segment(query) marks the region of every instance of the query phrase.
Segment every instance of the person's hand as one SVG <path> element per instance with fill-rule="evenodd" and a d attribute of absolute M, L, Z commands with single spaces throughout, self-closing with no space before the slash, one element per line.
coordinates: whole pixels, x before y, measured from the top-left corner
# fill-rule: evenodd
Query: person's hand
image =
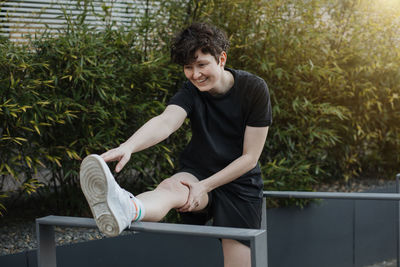
<path fill-rule="evenodd" d="M 184 206 L 181 207 L 177 209 L 177 211 L 182 212 L 189 212 L 194 210 L 201 204 L 201 200 L 207 192 L 205 188 L 201 183 L 197 182 L 191 182 L 181 181 L 181 183 L 189 188 L 189 193 L 187 201 Z"/>
<path fill-rule="evenodd" d="M 118 147 L 110 150 L 106 152 L 101 155 L 105 162 L 118 161 L 118 163 L 116 166 L 115 170 L 118 174 L 130 159 L 132 153 L 130 148 L 126 145 L 122 144 Z"/>

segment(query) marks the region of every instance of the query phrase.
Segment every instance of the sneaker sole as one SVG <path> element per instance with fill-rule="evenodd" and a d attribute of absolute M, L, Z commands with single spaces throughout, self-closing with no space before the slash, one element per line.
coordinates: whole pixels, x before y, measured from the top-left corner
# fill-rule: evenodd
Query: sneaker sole
<path fill-rule="evenodd" d="M 95 221 L 100 231 L 107 236 L 112 237 L 119 235 L 120 231 L 118 222 L 114 214 L 107 201 L 108 191 L 108 184 L 106 172 L 107 167 L 99 155 L 88 155 L 82 162 L 80 170 L 80 180 L 81 188 L 89 205 Z"/>

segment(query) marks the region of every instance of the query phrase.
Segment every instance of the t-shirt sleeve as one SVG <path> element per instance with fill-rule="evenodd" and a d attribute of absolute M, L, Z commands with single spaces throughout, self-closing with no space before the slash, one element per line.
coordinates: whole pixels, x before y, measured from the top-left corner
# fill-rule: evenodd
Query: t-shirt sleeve
<path fill-rule="evenodd" d="M 177 105 L 183 108 L 187 113 L 188 117 L 190 117 L 190 115 L 193 109 L 194 98 L 193 93 L 188 82 L 185 82 L 181 89 L 172 97 L 168 103 L 168 105 Z"/>
<path fill-rule="evenodd" d="M 246 125 L 254 127 L 261 127 L 270 126 L 272 123 L 272 111 L 269 92 L 268 87 L 264 80 L 260 80 L 257 84 L 252 91 L 252 95 L 250 99 L 251 103 L 249 104 L 250 108 L 249 115 L 247 120 Z"/>

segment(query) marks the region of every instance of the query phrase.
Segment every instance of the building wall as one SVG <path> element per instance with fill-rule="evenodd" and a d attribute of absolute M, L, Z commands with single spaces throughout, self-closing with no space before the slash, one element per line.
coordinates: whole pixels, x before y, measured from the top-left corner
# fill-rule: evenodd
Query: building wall
<path fill-rule="evenodd" d="M 65 29 L 67 24 L 67 20 L 78 22 L 83 19 L 84 23 L 99 29 L 104 28 L 107 24 L 114 23 L 115 27 L 123 25 L 130 25 L 134 24 L 136 20 L 157 9 L 157 1 L 141 0 L 130 1 L 114 0 L 94 0 L 90 1 L 68 0 L 30 0 L 28 1 L 18 0 L 12 1 L 0 1 L 0 35 L 16 42 L 26 42 L 30 36 L 32 37 L 39 36 L 46 31 L 56 35 L 61 30 Z"/>

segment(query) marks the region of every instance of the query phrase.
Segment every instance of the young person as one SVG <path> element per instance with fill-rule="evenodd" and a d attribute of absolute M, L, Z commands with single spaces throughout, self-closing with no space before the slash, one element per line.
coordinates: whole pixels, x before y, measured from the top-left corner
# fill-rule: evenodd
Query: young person
<path fill-rule="evenodd" d="M 204 23 L 195 23 L 179 33 L 172 44 L 171 53 L 172 60 L 176 63 L 182 65 L 187 80 L 182 87 L 171 99 L 163 113 L 151 119 L 139 129 L 125 142 L 101 155 L 90 155 L 83 160 L 80 173 L 81 186 L 100 231 L 109 236 L 119 235 L 132 221 L 160 221 L 172 208 L 181 212 L 185 223 L 203 224 L 212 217 L 214 226 L 249 228 L 260 228 L 261 224 L 262 193 L 263 185 L 258 160 L 263 149 L 269 126 L 272 121 L 270 100 L 267 85 L 261 78 L 244 71 L 225 68 L 229 43 L 225 33 L 212 25 Z M 191 119 L 192 139 L 180 156 L 180 171 L 161 182 L 153 191 L 145 192 L 135 197 L 124 189 L 120 188 L 107 166 L 106 162 L 117 161 L 116 172 L 120 171 L 130 159 L 132 153 L 139 152 L 164 140 L 181 126 L 186 118 Z M 250 254 L 249 243 L 234 240 L 222 239 L 225 266 L 250 266 Z"/>

